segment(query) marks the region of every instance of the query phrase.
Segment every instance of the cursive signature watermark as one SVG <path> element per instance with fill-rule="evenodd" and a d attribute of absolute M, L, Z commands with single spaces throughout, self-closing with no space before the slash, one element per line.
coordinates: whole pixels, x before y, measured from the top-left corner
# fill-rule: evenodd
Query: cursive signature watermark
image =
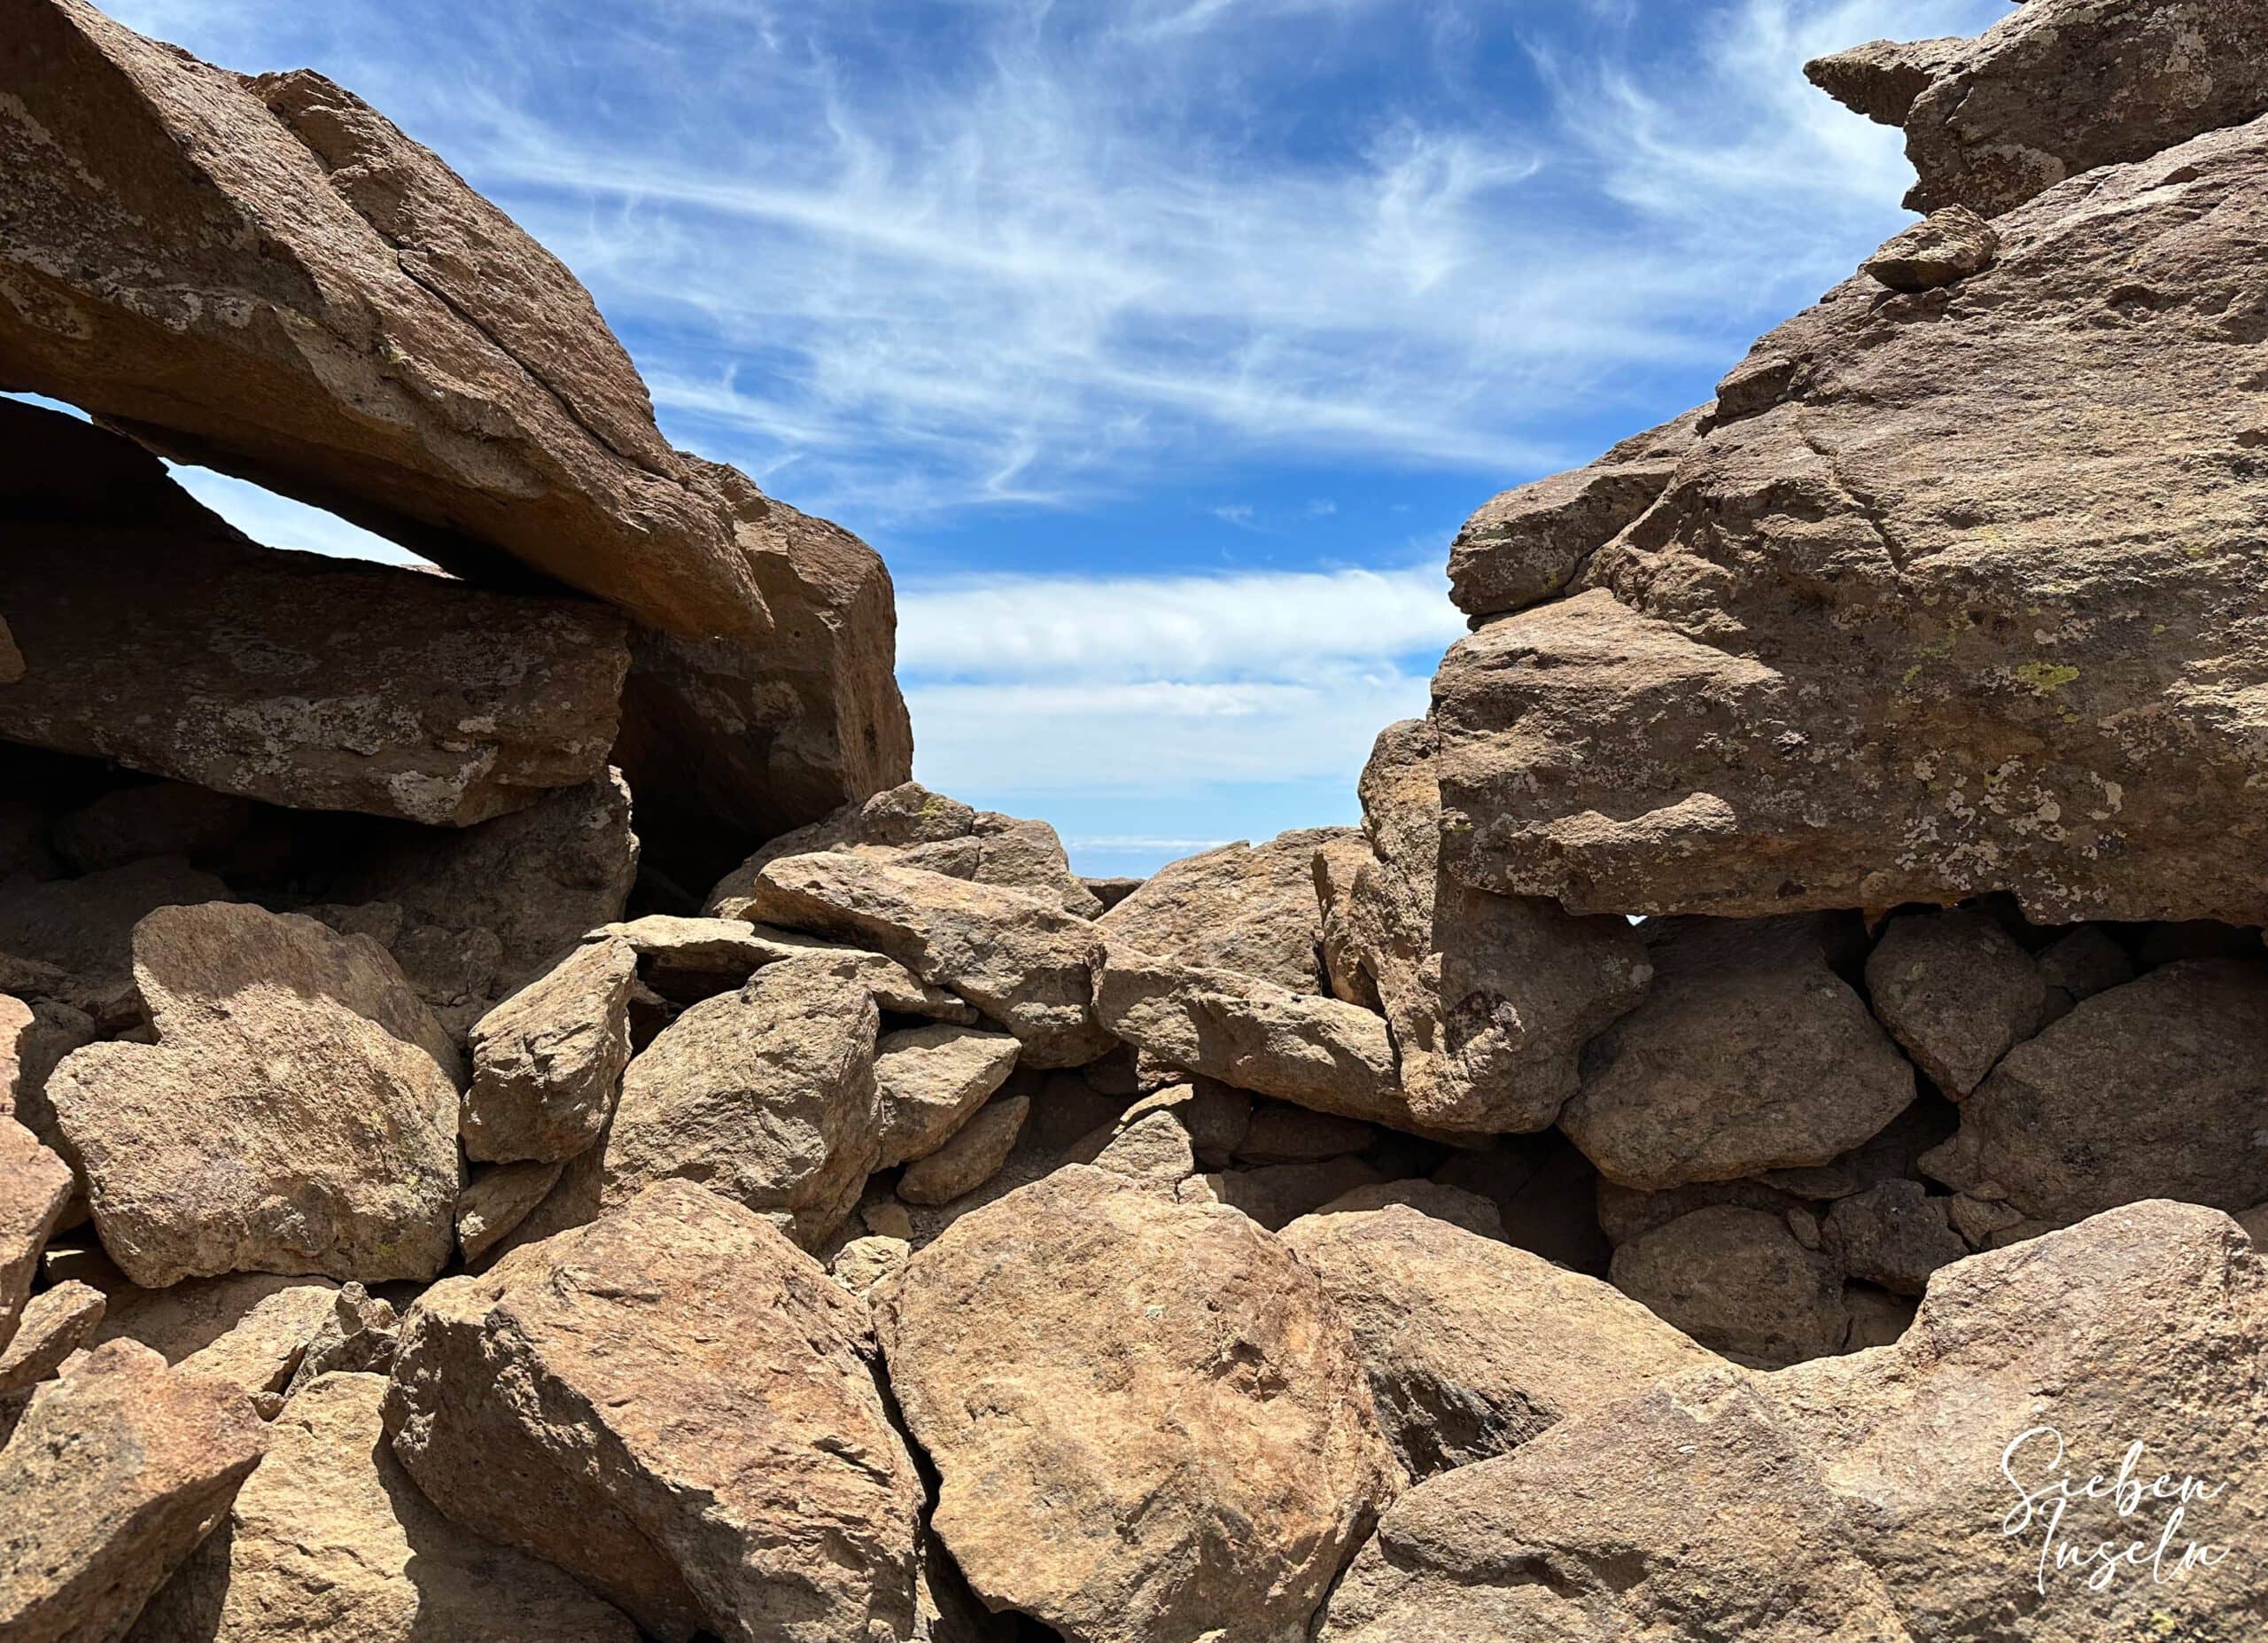
<path fill-rule="evenodd" d="M 2148 1572 L 2153 1584 L 2180 1580 L 2193 1569 L 2210 1569 L 2227 1559 L 2231 1550 L 2190 1536 L 2187 1521 L 2191 1507 L 2215 1500 L 2228 1487 L 2188 1474 L 2142 1476 L 2143 1442 L 2130 1444 L 2113 1475 L 2093 1474 L 2080 1481 L 2067 1464 L 2065 1439 L 2053 1426 L 2037 1426 L 2022 1432 L 2005 1447 L 2000 1469 L 2019 1498 L 2002 1520 L 2002 1535 L 2021 1538 L 2038 1530 L 2042 1535 L 2035 1583 L 2044 1596 L 2052 1573 L 2084 1571 L 2087 1588 L 2105 1592 L 2124 1573 Z M 2107 1538 L 2066 1517 L 2083 1502 L 2105 1501 L 2116 1517 Z"/>

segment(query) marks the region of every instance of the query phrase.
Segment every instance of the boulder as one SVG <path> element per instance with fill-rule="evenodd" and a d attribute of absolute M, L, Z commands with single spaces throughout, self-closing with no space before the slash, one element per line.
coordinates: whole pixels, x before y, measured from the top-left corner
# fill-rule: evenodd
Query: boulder
<path fill-rule="evenodd" d="M 1075 1643 L 1138 1643 L 1170 1636 L 1261 1640 L 1296 1637 L 1399 1481 L 1351 1343 L 1316 1278 L 1247 1218 L 1217 1207 L 1177 1204 L 1099 1169 L 1074 1165 L 962 1218 L 875 1293 L 875 1317 L 893 1387 L 911 1431 L 942 1477 L 932 1525 L 985 1605 L 1029 1615 Z"/>
<path fill-rule="evenodd" d="M 865 1235 L 849 1240 L 828 1265 L 831 1278 L 851 1294 L 864 1298 L 875 1286 L 901 1268 L 912 1252 L 911 1245 L 904 1239 L 879 1235 Z"/>
<path fill-rule="evenodd" d="M 1352 1332 L 1387 1435 L 1414 1480 L 1512 1451 L 1564 1419 L 1590 1412 L 1666 1376 L 1714 1362 L 1713 1356 L 1639 1304 L 1596 1280 L 1563 1271 L 1542 1258 L 1404 1205 L 1362 1212 L 1324 1211 L 1291 1222 L 1282 1239 L 1317 1277 Z"/>
<path fill-rule="evenodd" d="M 400 1317 L 392 1303 L 371 1296 L 362 1285 L 349 1282 L 335 1292 L 330 1313 L 308 1341 L 284 1392 L 287 1402 L 320 1377 L 330 1374 L 384 1374 L 389 1370 L 398 1345 Z"/>
<path fill-rule="evenodd" d="M 159 907 L 229 901 L 236 898 L 222 881 L 178 858 L 157 858 L 71 879 L 40 881 L 23 876 L 0 880 L 0 952 L 55 971 L 45 996 L 79 1007 L 106 1021 L 132 1013 L 133 930 L 146 915 Z"/>
<path fill-rule="evenodd" d="M 1071 1159 L 1122 1177 L 1142 1188 L 1171 1197 L 1200 1167 L 1190 1133 L 1171 1109 L 1152 1110 L 1100 1140 L 1100 1145 L 1091 1149 L 1084 1144 L 1073 1149 Z"/>
<path fill-rule="evenodd" d="M 875 1168 L 887 1168 L 926 1157 L 945 1144 L 985 1103 L 1007 1078 L 1016 1064 L 1019 1045 L 1013 1036 L 940 1023 L 882 1034 L 873 1063 L 879 1112 L 880 1150 Z"/>
<path fill-rule="evenodd" d="M 1184 1203 L 1224 1205 L 1237 1210 L 1271 1232 L 1280 1231 L 1293 1222 L 1355 1192 L 1386 1183 L 1380 1171 L 1358 1157 L 1346 1156 L 1313 1163 L 1280 1164 L 1214 1172 L 1189 1178 L 1178 1185 L 1174 1196 Z"/>
<path fill-rule="evenodd" d="M 2080 925 L 2070 930 L 2032 955 L 2043 981 L 2062 999 L 2050 1004 L 2050 1016 L 2068 1013 L 2067 1005 L 2133 979 L 2137 972 L 2133 958 L 2113 938 L 2097 925 Z"/>
<path fill-rule="evenodd" d="M 1239 842 L 1168 864 L 1095 923 L 1113 943 L 1184 967 L 1233 970 L 1301 993 L 1323 991 L 1318 948 L 1322 923 L 1313 873 L 1316 853 L 1349 837 L 1348 829 L 1316 829 L 1285 833 L 1257 847 Z"/>
<path fill-rule="evenodd" d="M 1609 1180 L 1654 1191 L 1692 1182 L 1734 1180 L 1783 1167 L 1825 1164 L 1879 1133 L 1915 1099 L 1914 1071 L 1828 960 L 1834 926 L 1798 916 L 1752 923 L 1701 919 L 1666 921 L 1647 930 L 1656 977 L 1645 1001 L 1604 1032 L 1586 1054 L 1583 1087 L 1559 1115 L 1561 1126 Z"/>
<path fill-rule="evenodd" d="M 6 1348 L 30 1297 L 32 1281 L 49 1235 L 53 1232 L 73 1195 L 73 1172 L 67 1164 L 13 1119 L 0 1115 L 0 1348 Z"/>
<path fill-rule="evenodd" d="M 0 735 L 15 742 L 116 762 L 214 790 L 303 808 L 354 811 L 458 827 L 521 807 L 546 790 L 588 782 L 604 773 L 629 658 L 618 614 L 588 602 L 488 592 L 412 569 L 260 548 L 211 516 L 204 530 L 82 525 L 66 518 L 19 525 L 0 570 L 0 600 L 26 665 L 23 679 L 0 693 Z M 0 464 L 72 463 L 57 447 L 84 440 L 114 442 L 162 481 L 156 459 L 113 435 L 51 411 L 0 400 Z"/>
<path fill-rule="evenodd" d="M 1356 1187 L 1330 1200 L 1301 1221 L 1324 1217 L 1369 1213 L 1400 1206 L 1478 1236 L 1504 1242 L 1502 1217 L 1495 1204 L 1483 1195 L 1428 1180 L 1415 1179 L 1387 1181 Z"/>
<path fill-rule="evenodd" d="M 519 1226 L 559 1183 L 564 1166 L 559 1164 L 517 1163 L 493 1165 L 473 1172 L 458 1195 L 454 1220 L 460 1255 L 468 1266 L 474 1266 L 507 1235 Z"/>
<path fill-rule="evenodd" d="M 1866 964 L 1866 979 L 1875 1014 L 1926 1075 L 1946 1094 L 1959 1099 L 1973 1092 L 2010 1047 L 2045 1025 L 2049 1008 L 2048 985 L 2039 966 L 1995 919 L 1980 910 L 1952 909 L 1906 915 L 1891 920 Z"/>
<path fill-rule="evenodd" d="M 0 993 L 0 1096 L 16 1120 L 51 1149 L 59 1148 L 60 1137 L 47 1094 L 47 1083 L 54 1069 L 66 1055 L 99 1036 L 94 1021 L 76 1008 L 48 1000 L 28 1002 Z"/>
<path fill-rule="evenodd" d="M 2210 917 L 2244 926 L 2268 923 L 2267 815 L 2256 802 L 2268 759 L 2252 726 L 2268 591 L 2256 524 L 2267 484 L 2250 450 L 2260 421 L 2247 373 L 2250 339 L 2214 320 L 2250 300 L 2241 269 L 2268 227 L 2268 126 L 2256 121 L 2050 191 L 1994 222 L 2002 246 L 1992 266 L 1945 291 L 1889 298 L 1870 276 L 1849 282 L 1764 339 L 1725 383 L 1712 424 L 1653 509 L 1591 557 L 1570 596 L 1488 624 L 1451 650 L 1433 687 L 1445 866 L 1464 883 L 1506 893 L 1557 896 L 1576 911 L 1760 915 L 1798 910 L 1944 904 L 2007 891 L 2035 923 Z M 2116 425 L 2072 415 L 2074 405 L 2117 406 Z"/>
<path fill-rule="evenodd" d="M 896 961 L 844 944 L 738 919 L 649 915 L 625 923 L 607 924 L 588 933 L 592 942 L 616 936 L 630 942 L 639 955 L 641 978 L 672 1004 L 688 1004 L 738 989 L 755 970 L 767 964 L 813 954 L 857 959 L 880 1009 L 895 1014 L 912 1015 L 967 1025 L 978 1020 L 977 1012 L 952 994 L 925 982 Z"/>
<path fill-rule="evenodd" d="M 1990 1078 L 1961 1105 L 1959 1133 L 1920 1160 L 1927 1173 L 1971 1197 L 2009 1203 L 2034 1220 L 2060 1226 L 2139 1198 L 2175 1198 L 2235 1211 L 2268 1198 L 2268 1138 L 2261 1117 L 2268 1109 L 2268 1070 L 2259 1048 L 2268 1039 L 2268 961 L 2205 959 L 2179 962 L 2085 1000 L 2069 1015 L 2008 1055 Z"/>
<path fill-rule="evenodd" d="M 563 1163 L 594 1142 L 610 1115 L 631 1052 L 628 1003 L 638 969 L 636 952 L 626 940 L 609 939 L 579 946 L 548 974 L 509 997 L 475 1024 L 469 1041 L 473 1077 L 460 1106 L 460 1132 L 468 1157 L 483 1162 Z"/>
<path fill-rule="evenodd" d="M 1169 1113 L 1188 1136 L 1196 1162 L 1208 1169 L 1226 1169 L 1247 1136 L 1256 1103 L 1249 1094 L 1208 1077 L 1168 1085 L 1137 1098 L 1114 1124 L 1114 1129 L 1130 1127 L 1153 1112 Z"/>
<path fill-rule="evenodd" d="M 1930 1195 L 1920 1180 L 1887 1180 L 1836 1203 L 1821 1225 L 1824 1249 L 1846 1275 L 1907 1296 L 1922 1295 L 1931 1273 L 1967 1256 L 1969 1247 L 1950 1219 L 1952 1197 Z"/>
<path fill-rule="evenodd" d="M 170 1369 L 155 1352 L 118 1341 L 91 1352 L 75 1371 L 35 1397 L 0 1456 L 0 1631 L 13 1643 L 88 1643 L 122 1637 L 145 1603 L 221 1518 L 263 1452 L 267 1434 L 241 1391 L 223 1382 Z"/>
<path fill-rule="evenodd" d="M 367 938 L 341 938 L 314 921 L 216 902 L 152 912 L 134 929 L 135 977 L 154 1026 L 156 1043 L 105 1042 L 72 1052 L 49 1081 L 58 1125 L 85 1171 L 92 1211 L 105 1247 L 134 1281 L 151 1287 L 235 1270 L 319 1273 L 370 1282 L 433 1277 L 448 1258 L 460 1168 L 455 1135 L 460 1066 L 456 1051 L 383 949 Z"/>
<path fill-rule="evenodd" d="M 2206 131 L 2249 121 L 2268 111 L 2268 66 L 2258 49 L 2268 11 L 2258 0 L 2152 0 L 2147 4 L 2104 4 L 2100 0 L 2033 0 L 1975 39 L 1871 43 L 1808 64 L 1810 79 L 1847 105 L 1883 124 L 1905 127 L 1907 155 L 1920 175 L 1906 203 L 1918 212 L 1961 205 L 1996 217 L 2065 180 L 2105 165 L 2142 160 Z"/>
<path fill-rule="evenodd" d="M 394 1452 L 423 1496 L 459 1524 L 562 1567 L 666 1643 L 683 1643 L 703 1627 L 736 1643 L 827 1643 L 911 1636 L 922 1484 L 874 1378 L 867 1310 L 754 1213 L 686 1180 L 666 1180 L 594 1224 L 511 1252 L 483 1276 L 450 1279 L 429 1289 L 408 1315 L 384 1411 Z"/>
<path fill-rule="evenodd" d="M 186 1281 L 155 1290 L 123 1283 L 110 1288 L 93 1344 L 123 1338 L 157 1351 L 176 1368 L 236 1385 L 264 1415 L 273 1414 L 278 1396 L 290 1382 L 312 1341 L 333 1315 L 339 1290 L 329 1282 L 268 1274 L 241 1273 Z"/>
<path fill-rule="evenodd" d="M 1244 1133 L 1232 1151 L 1239 1164 L 1262 1164 L 1316 1162 L 1362 1151 L 1379 1139 L 1379 1132 L 1368 1123 L 1273 1101 L 1254 1102 Z"/>
<path fill-rule="evenodd" d="M 1029 1097 L 1006 1094 L 986 1105 L 952 1133 L 944 1144 L 907 1167 L 897 1184 L 897 1195 L 908 1203 L 928 1206 L 946 1204 L 984 1184 L 998 1173 L 1015 1146 L 1031 1105 Z"/>
<path fill-rule="evenodd" d="M 1895 292 L 1913 293 L 1940 289 L 1988 268 L 1998 250 L 1999 237 L 1989 223 L 1965 206 L 1953 206 L 1934 212 L 1922 222 L 1891 238 L 1861 264 L 1864 272 Z"/>
<path fill-rule="evenodd" d="M 1613 1285 L 1708 1348 L 1742 1363 L 1761 1367 L 1779 1367 L 1844 1350 L 1851 1322 L 1841 1274 L 1830 1258 L 1798 1241 L 1786 1217 L 1729 1204 L 1699 1209 L 1619 1245 L 1611 1268 Z"/>
<path fill-rule="evenodd" d="M 1076 1066 L 1098 1058 L 1112 1046 L 1108 1033 L 1093 1018 L 1088 953 L 1095 937 L 1092 924 L 1031 892 L 982 884 L 856 852 L 822 852 L 774 859 L 758 871 L 742 913 L 756 923 L 775 923 L 870 948 L 902 963 L 925 981 L 958 994 L 1012 1032 L 1021 1044 L 1021 1064 L 1039 1069 Z"/>
<path fill-rule="evenodd" d="M 104 1294 L 82 1281 L 67 1281 L 35 1295 L 23 1307 L 12 1338 L 0 1350 L 0 1405 L 55 1374 L 61 1366 L 87 1339 L 101 1319 L 105 1304 Z"/>

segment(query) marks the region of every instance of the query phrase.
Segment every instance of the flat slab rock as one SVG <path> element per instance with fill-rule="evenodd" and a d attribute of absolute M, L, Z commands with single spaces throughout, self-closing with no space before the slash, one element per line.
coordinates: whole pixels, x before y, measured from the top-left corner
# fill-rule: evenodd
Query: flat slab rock
<path fill-rule="evenodd" d="M 1320 992 L 1321 912 L 1316 892 L 1313 863 L 1317 851 L 1351 836 L 1347 829 L 1316 829 L 1287 832 L 1257 846 L 1239 842 L 1169 863 L 1097 921 L 1097 928 L 1115 942 L 1167 961 L 1195 967 L 1234 970 L 1298 992 Z"/>
<path fill-rule="evenodd" d="M 877 1327 L 907 1425 L 943 1477 L 932 1525 L 985 1603 L 1031 1615 L 1076 1643 L 1123 1643 L 1202 1635 L 1240 1643 L 1295 1637 L 1398 1482 L 1354 1348 L 1318 1284 L 1281 1244 L 1232 1210 L 1177 1204 L 1107 1172 L 1076 1164 L 963 1217 L 875 1292 Z"/>
<path fill-rule="evenodd" d="M 638 954 L 629 942 L 617 938 L 590 942 L 575 949 L 554 969 L 505 1001 L 475 1024 L 469 1040 L 473 1076 L 461 1104 L 460 1128 L 467 1156 L 476 1161 L 563 1163 L 593 1143 L 612 1113 L 623 1072 L 632 1056 L 628 1001 L 638 975 Z"/>

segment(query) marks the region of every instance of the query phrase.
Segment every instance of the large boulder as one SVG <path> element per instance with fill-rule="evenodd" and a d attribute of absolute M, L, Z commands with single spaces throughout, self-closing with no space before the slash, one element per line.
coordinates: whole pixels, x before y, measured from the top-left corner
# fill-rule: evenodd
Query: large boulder
<path fill-rule="evenodd" d="M 933 1154 L 976 1113 L 1007 1078 L 1016 1064 L 1019 1047 L 1012 1036 L 941 1022 L 882 1034 L 874 1061 L 881 1146 L 875 1168 L 893 1167 Z"/>
<path fill-rule="evenodd" d="M 383 949 L 367 938 L 343 938 L 311 920 L 217 902 L 153 912 L 135 929 L 135 977 L 154 1026 L 155 1043 L 104 1042 L 74 1051 L 49 1081 L 58 1126 L 84 1169 L 96 1225 L 109 1254 L 135 1282 L 154 1287 L 234 1270 L 319 1273 L 370 1282 L 434 1277 L 449 1256 L 460 1164 L 455 1134 L 461 1069 L 456 1050 Z"/>
<path fill-rule="evenodd" d="M 1257 847 L 1242 843 L 1225 845 L 1164 866 L 1097 922 L 1097 928 L 1116 943 L 1167 961 L 1194 967 L 1234 970 L 1296 992 L 1321 992 L 1321 913 L 1315 885 L 1313 861 L 1317 851 L 1349 836 L 1347 829 L 1318 829 L 1288 832 Z"/>
<path fill-rule="evenodd" d="M 69 495 L 11 526 L 10 553 L 0 558 L 0 603 L 25 664 L 22 679 L 0 689 L 0 737 L 69 753 L 96 756 L 223 792 L 304 808 L 352 810 L 452 827 L 475 822 L 525 805 L 545 790 L 589 782 L 604 773 L 628 658 L 620 616 L 590 602 L 492 593 L 414 570 L 260 548 L 209 514 L 202 528 L 80 523 Z M 0 399 L 0 491 L 28 488 L 8 471 L 19 465 L 52 472 L 136 463 L 166 484 L 156 459 L 119 437 L 49 410 Z M 113 448 L 89 461 L 72 448 L 97 442 Z"/>
<path fill-rule="evenodd" d="M 2268 111 L 2268 58 L 2260 51 L 2268 7 L 2256 0 L 2032 0 L 1976 39 L 1876 42 L 1814 61 L 1806 73 L 1838 100 L 1883 124 L 1906 128 L 1907 155 L 1920 176 L 1907 202 L 1917 212 L 1965 205 L 1987 216 L 1999 215 L 2068 178 L 2110 163 L 2140 160 L 2203 132 L 2249 121 Z"/>
<path fill-rule="evenodd" d="M 595 1140 L 613 1109 L 624 1070 L 631 1058 L 629 1000 L 638 972 L 637 951 L 625 940 L 611 938 L 584 944 L 542 977 L 510 997 L 475 1024 L 469 1040 L 473 1077 L 461 1104 L 461 1132 L 468 1156 L 478 1161 L 558 1163 L 576 1155 Z"/>
<path fill-rule="evenodd" d="M 660 1183 L 602 1221 L 510 1253 L 483 1276 L 451 1279 L 428 1290 L 407 1318 L 384 1409 L 394 1451 L 421 1492 L 457 1523 L 563 1568 L 667 1643 L 682 1643 L 703 1628 L 738 1643 L 836 1643 L 912 1637 L 922 1484 L 875 1380 L 866 1309 L 754 1213 L 684 1180 Z"/>
<path fill-rule="evenodd" d="M 1767 337 L 1724 384 L 1711 426 L 1654 507 L 1592 556 L 1570 596 L 1490 623 L 1453 648 L 1434 683 L 1445 865 L 1465 883 L 1509 893 L 1556 895 L 1578 910 L 1744 915 L 1954 901 L 2010 891 L 2036 922 L 2210 917 L 2249 926 L 2266 922 L 2267 747 L 2256 732 L 2267 598 L 2250 331 L 2224 320 L 2252 301 L 2244 269 L 2268 229 L 2268 124 L 2255 122 L 2055 189 L 1998 221 L 1998 260 L 1951 288 L 1904 297 L 1860 277 Z"/>
<path fill-rule="evenodd" d="M 1352 1344 L 1317 1280 L 1278 1242 L 1232 1210 L 1177 1204 L 1109 1172 L 1076 1164 L 963 1217 L 876 1291 L 876 1319 L 893 1385 L 912 1433 L 942 1475 L 933 1526 L 987 1606 L 1029 1614 L 1076 1643 L 1138 1643 L 1166 1637 L 1260 1643 L 1296 1637 L 1398 1481 Z"/>
<path fill-rule="evenodd" d="M 2013 1045 L 2038 1032 L 2048 1018 L 2051 988 L 2039 964 L 1990 914 L 1971 908 L 1909 914 L 1891 921 L 1867 961 L 1865 977 L 1874 1012 L 1938 1089 L 1957 1099 L 1971 1094 Z"/>

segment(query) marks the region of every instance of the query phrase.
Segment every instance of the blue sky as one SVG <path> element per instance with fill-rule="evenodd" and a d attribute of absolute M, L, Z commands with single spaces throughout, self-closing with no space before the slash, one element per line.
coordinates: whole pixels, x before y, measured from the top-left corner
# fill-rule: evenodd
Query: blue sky
<path fill-rule="evenodd" d="M 1140 871 L 1211 842 L 1357 818 L 1353 781 L 1379 728 L 1424 710 L 1432 666 L 1461 628 L 1441 568 L 1456 524 L 1496 489 L 1566 466 L 1702 400 L 1756 335 L 1817 296 L 1904 222 L 1899 138 L 1838 109 L 1801 80 L 1806 57 L 1872 37 L 1974 33 L 2008 13 L 2003 0 L 111 0 L 120 19 L 236 69 L 314 66 L 370 98 L 560 253 L 589 285 L 650 382 L 664 429 L 680 445 L 740 464 L 775 495 L 849 525 L 884 553 L 900 586 L 902 678 L 915 715 L 918 776 L 964 799 L 1054 821 L 1086 871 Z M 367 551 L 359 532 L 212 476 L 185 476 L 252 532 L 277 544 Z"/>

